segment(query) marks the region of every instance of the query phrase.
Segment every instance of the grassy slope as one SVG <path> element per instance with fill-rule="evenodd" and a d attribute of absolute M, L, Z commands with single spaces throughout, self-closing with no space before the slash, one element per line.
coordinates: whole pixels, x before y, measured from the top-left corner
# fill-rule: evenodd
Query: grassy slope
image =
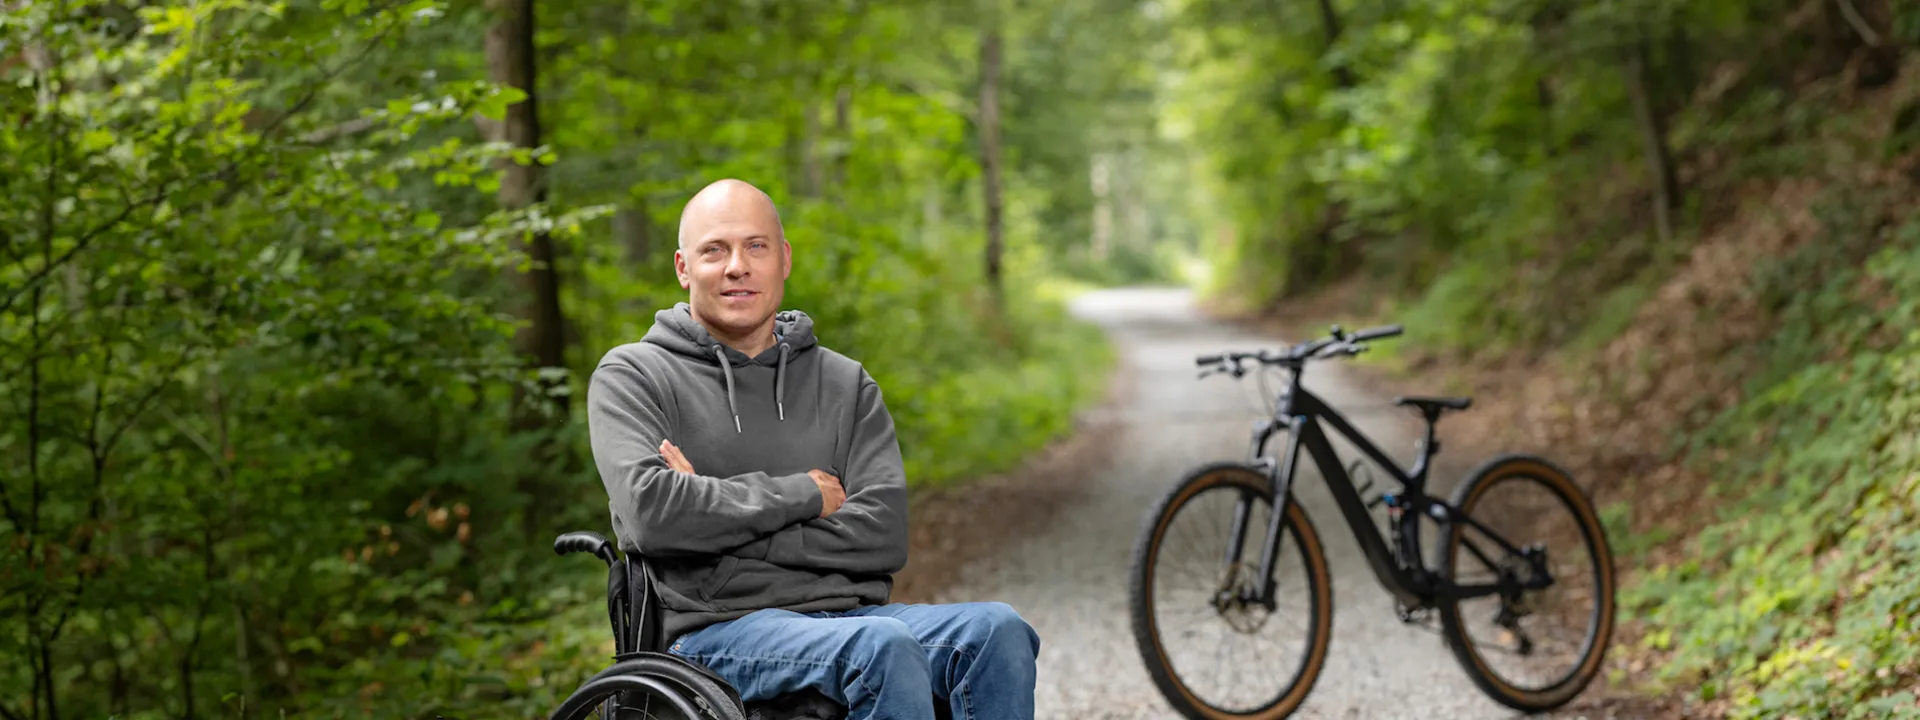
<path fill-rule="evenodd" d="M 1594 273 L 1578 254 L 1545 253 L 1526 268 L 1459 259 L 1427 296 L 1367 306 L 1336 303 L 1337 321 L 1404 321 L 1410 334 L 1373 361 L 1435 391 L 1435 378 L 1482 401 L 1447 430 L 1482 447 L 1542 451 L 1567 462 L 1605 508 L 1620 555 L 1624 632 L 1610 657 L 1616 686 L 1660 696 L 1708 716 L 1920 716 L 1913 689 L 1920 684 L 1920 578 L 1910 566 L 1920 555 L 1920 331 L 1920 215 L 1915 214 L 1916 153 L 1890 136 L 1898 109 L 1920 97 L 1920 68 L 1908 66 L 1893 86 L 1860 94 L 1837 79 L 1810 87 L 1776 117 L 1810 119 L 1787 132 L 1792 142 L 1692 146 L 1689 184 L 1703 201 L 1683 246 L 1656 254 L 1625 281 L 1585 288 L 1575 275 Z M 1473 297 L 1495 280 L 1574 290 L 1536 295 L 1531 308 L 1563 324 L 1548 342 L 1485 342 L 1502 336 Z M 1615 177 L 1615 189 L 1589 195 L 1587 218 L 1635 211 Z M 1562 220 L 1556 235 L 1575 238 L 1594 229 Z"/>
<path fill-rule="evenodd" d="M 921 375 L 914 396 L 897 423 L 908 476 L 916 487 L 945 487 L 973 478 L 1007 471 L 1070 431 L 1077 413 L 1103 395 L 1117 358 L 1116 351 L 1099 327 L 1068 315 L 1064 304 L 1072 291 L 1066 283 L 1046 282 L 1034 288 L 1034 302 L 1019 307 L 1020 323 L 1029 327 L 1027 342 L 1019 351 Z M 876 378 L 885 383 L 885 369 L 875 368 Z"/>

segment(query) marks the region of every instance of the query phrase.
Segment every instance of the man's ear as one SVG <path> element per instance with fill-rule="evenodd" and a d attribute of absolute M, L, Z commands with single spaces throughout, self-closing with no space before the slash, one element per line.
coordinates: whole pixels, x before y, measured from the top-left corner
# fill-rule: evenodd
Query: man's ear
<path fill-rule="evenodd" d="M 782 280 L 790 278 L 793 263 L 792 260 L 793 256 L 791 243 L 783 238 L 782 244 L 785 250 L 783 257 Z"/>
<path fill-rule="evenodd" d="M 690 276 L 687 271 L 686 264 L 682 249 L 676 249 L 674 256 L 674 264 L 675 270 L 680 286 L 684 289 L 690 289 Z"/>

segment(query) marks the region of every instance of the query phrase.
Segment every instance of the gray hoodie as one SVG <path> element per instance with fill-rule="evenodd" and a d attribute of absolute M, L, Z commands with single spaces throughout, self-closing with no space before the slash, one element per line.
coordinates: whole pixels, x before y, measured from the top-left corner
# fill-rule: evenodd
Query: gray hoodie
<path fill-rule="evenodd" d="M 655 323 L 640 342 L 624 344 L 606 352 L 591 377 L 587 397 L 591 449 L 610 501 L 613 527 L 622 551 L 647 556 L 664 606 L 663 629 L 667 638 L 764 608 L 782 608 L 802 613 L 887 603 L 893 575 L 907 563 L 908 494 L 894 426 L 877 384 L 858 362 L 815 343 L 810 317 L 795 309 L 776 313 L 776 345 L 754 358 L 715 340 L 681 303 L 656 313 Z M 847 495 L 843 506 L 821 519 L 822 495 L 807 471 L 820 468 L 840 479 Z M 663 437 L 680 449 L 698 474 L 669 470 L 658 450 Z"/>

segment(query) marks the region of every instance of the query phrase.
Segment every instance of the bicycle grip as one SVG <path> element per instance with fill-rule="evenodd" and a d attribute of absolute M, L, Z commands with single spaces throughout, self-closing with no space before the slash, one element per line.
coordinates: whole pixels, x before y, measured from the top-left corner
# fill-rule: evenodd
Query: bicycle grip
<path fill-rule="evenodd" d="M 1366 341 L 1397 336 L 1401 334 L 1403 329 L 1401 325 L 1396 324 L 1366 329 L 1355 333 L 1350 339 L 1354 341 Z"/>
<path fill-rule="evenodd" d="M 611 543 L 598 533 L 587 531 L 573 531 L 561 535 L 555 540 L 554 547 L 556 554 L 561 555 L 583 552 L 590 553 L 604 560 L 610 565 L 615 561 Z"/>
<path fill-rule="evenodd" d="M 1203 366 L 1221 363 L 1224 359 L 1223 355 L 1218 354 L 1201 356 L 1196 359 L 1196 366 Z"/>

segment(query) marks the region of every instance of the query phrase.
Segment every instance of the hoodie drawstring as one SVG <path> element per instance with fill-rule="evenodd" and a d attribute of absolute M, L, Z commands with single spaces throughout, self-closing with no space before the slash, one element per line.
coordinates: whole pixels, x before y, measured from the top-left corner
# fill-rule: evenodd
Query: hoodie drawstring
<path fill-rule="evenodd" d="M 791 348 L 786 342 L 781 342 L 780 347 L 780 358 L 776 376 L 776 402 L 780 421 L 784 421 L 784 379 L 785 369 Z"/>
<path fill-rule="evenodd" d="M 730 363 L 725 354 L 724 346 L 715 344 L 714 351 L 722 366 L 726 381 L 729 406 L 736 424 L 736 433 L 742 432 L 734 394 L 734 383 Z"/>
<path fill-rule="evenodd" d="M 724 346 L 716 344 L 713 348 L 716 356 L 722 366 L 726 381 L 729 407 L 734 419 L 737 433 L 742 432 L 735 396 L 733 377 L 730 362 L 726 356 Z M 783 341 L 780 345 L 780 358 L 776 374 L 776 402 L 780 421 L 784 422 L 784 382 L 785 370 L 791 351 L 791 346 Z"/>

